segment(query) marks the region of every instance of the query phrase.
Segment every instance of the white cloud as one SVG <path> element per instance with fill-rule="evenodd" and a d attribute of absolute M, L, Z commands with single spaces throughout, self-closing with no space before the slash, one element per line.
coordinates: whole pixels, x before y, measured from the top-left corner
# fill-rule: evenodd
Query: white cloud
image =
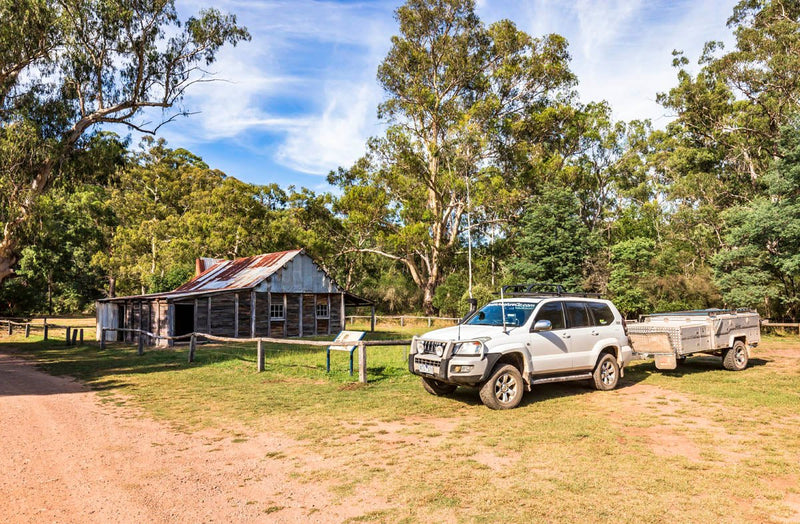
<path fill-rule="evenodd" d="M 571 67 L 579 79 L 578 91 L 583 102 L 605 100 L 611 104 L 616 118 L 624 120 L 650 118 L 658 128 L 668 123 L 670 116 L 656 101 L 657 93 L 667 91 L 676 84 L 676 71 L 671 67 L 673 49 L 683 49 L 690 60 L 696 60 L 706 40 L 732 41 L 730 31 L 724 26 L 737 0 L 709 0 L 702 2 L 690 0 L 605 0 L 573 0 L 569 2 L 550 0 L 537 0 L 528 4 L 518 4 L 492 0 L 481 13 L 487 22 L 506 17 L 515 21 L 521 29 L 535 36 L 557 32 L 569 40 L 572 59 Z"/>
<path fill-rule="evenodd" d="M 339 166 L 348 166 L 364 153 L 366 139 L 375 132 L 375 109 L 380 100 L 381 91 L 374 83 L 357 85 L 346 83 L 326 89 L 328 104 L 322 114 L 295 122 L 296 125 L 287 130 L 287 138 L 278 150 L 277 159 L 286 166 L 305 173 L 323 175 Z"/>
<path fill-rule="evenodd" d="M 388 50 L 392 7 L 386 4 L 345 4 L 304 0 L 268 2 L 221 0 L 214 5 L 223 10 L 237 13 L 239 22 L 247 26 L 253 41 L 222 50 L 213 66 L 217 77 L 226 81 L 195 85 L 186 101 L 187 110 L 200 112 L 191 118 L 191 126 L 182 125 L 164 133 L 183 142 L 203 143 L 232 138 L 253 151 L 260 146 L 260 154 L 274 154 L 273 160 L 299 172 L 322 175 L 341 165 L 348 165 L 363 153 L 366 140 L 374 131 L 380 92 L 375 76 L 378 64 Z M 206 0 L 184 0 L 179 7 L 188 14 L 203 7 Z"/>

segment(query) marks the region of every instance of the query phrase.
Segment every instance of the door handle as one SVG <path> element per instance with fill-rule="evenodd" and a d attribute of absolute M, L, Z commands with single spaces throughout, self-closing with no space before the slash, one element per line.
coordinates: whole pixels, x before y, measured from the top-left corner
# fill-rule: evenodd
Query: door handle
<path fill-rule="evenodd" d="M 593 336 L 598 336 L 599 334 L 598 332 L 594 331 L 590 334 Z"/>
<path fill-rule="evenodd" d="M 567 334 L 563 334 L 562 337 L 563 338 L 567 339 L 571 337 L 571 335 Z"/>

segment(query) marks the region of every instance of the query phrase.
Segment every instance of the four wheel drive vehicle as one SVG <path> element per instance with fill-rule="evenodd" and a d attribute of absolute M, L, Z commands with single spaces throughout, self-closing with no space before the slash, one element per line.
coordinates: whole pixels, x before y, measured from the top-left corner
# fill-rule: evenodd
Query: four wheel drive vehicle
<path fill-rule="evenodd" d="M 628 327 L 636 358 L 654 357 L 657 369 L 674 369 L 690 355 L 701 353 L 721 356 L 724 368 L 734 371 L 745 369 L 748 363 L 751 348 L 756 347 L 760 341 L 760 318 L 757 312 L 743 309 L 733 310 L 708 309 L 703 310 L 662 313 L 644 316 L 639 323 L 631 323 Z"/>
<path fill-rule="evenodd" d="M 421 376 L 424 388 L 432 395 L 451 394 L 459 385 L 479 387 L 481 401 L 491 409 L 510 409 L 519 404 L 525 391 L 538 384 L 589 379 L 599 391 L 614 389 L 633 355 L 623 318 L 613 304 L 594 295 L 565 293 L 560 285 L 545 284 L 555 288 L 554 292 L 535 291 L 536 284 L 503 287 L 503 298 L 491 302 L 468 317 L 457 326 L 432 331 L 412 340 L 408 364 L 410 372 Z"/>

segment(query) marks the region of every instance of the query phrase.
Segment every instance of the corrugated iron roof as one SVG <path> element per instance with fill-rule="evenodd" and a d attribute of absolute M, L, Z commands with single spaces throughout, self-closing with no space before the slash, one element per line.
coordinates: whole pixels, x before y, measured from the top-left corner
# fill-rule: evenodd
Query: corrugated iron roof
<path fill-rule="evenodd" d="M 292 250 L 230 260 L 219 261 L 191 280 L 176 289 L 171 293 L 191 293 L 253 288 L 270 276 L 296 256 L 302 250 Z"/>

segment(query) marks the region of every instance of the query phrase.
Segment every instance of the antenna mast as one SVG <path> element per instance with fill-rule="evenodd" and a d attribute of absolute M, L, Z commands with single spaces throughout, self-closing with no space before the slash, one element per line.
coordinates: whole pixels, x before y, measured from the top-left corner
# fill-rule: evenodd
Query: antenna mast
<path fill-rule="evenodd" d="M 466 178 L 467 200 L 467 218 L 468 228 L 467 232 L 468 242 L 468 290 L 469 298 L 473 300 L 472 283 L 473 278 L 472 271 L 471 226 L 471 212 L 470 189 L 469 175 L 467 173 Z"/>

